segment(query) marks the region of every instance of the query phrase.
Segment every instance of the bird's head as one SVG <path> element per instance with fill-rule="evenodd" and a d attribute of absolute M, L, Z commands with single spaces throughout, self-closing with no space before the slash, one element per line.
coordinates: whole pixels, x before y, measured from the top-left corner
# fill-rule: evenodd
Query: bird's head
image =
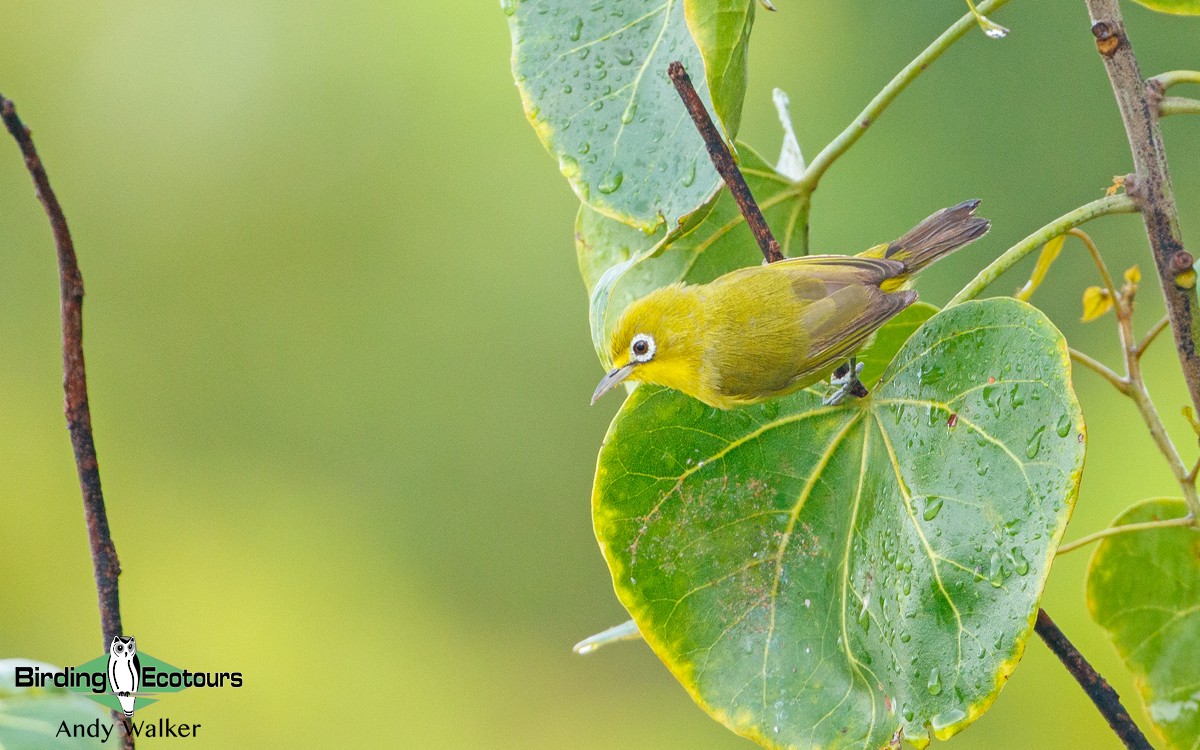
<path fill-rule="evenodd" d="M 613 367 L 600 382 L 592 397 L 593 404 L 608 391 L 627 380 L 662 385 L 693 394 L 698 382 L 703 350 L 703 328 L 699 313 L 699 302 L 692 290 L 681 285 L 673 285 L 655 291 L 629 305 L 616 325 L 610 340 L 608 354 Z"/>

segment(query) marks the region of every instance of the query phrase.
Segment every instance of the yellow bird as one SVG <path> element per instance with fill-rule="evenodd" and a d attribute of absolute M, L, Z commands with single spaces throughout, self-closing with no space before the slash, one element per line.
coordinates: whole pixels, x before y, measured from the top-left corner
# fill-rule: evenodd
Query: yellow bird
<path fill-rule="evenodd" d="M 810 386 L 855 355 L 885 322 L 918 299 L 915 291 L 908 288 L 913 277 L 926 267 L 988 232 L 989 221 L 973 215 L 979 200 L 970 200 L 937 212 L 894 242 L 874 247 L 856 256 L 820 255 L 792 258 L 765 265 L 738 269 L 703 285 L 675 284 L 656 290 L 631 304 L 623 313 L 610 339 L 609 354 L 614 367 L 600 382 L 591 403 L 625 380 L 664 385 L 721 409 L 768 400 Z M 852 366 L 846 377 L 833 382 L 843 388 L 826 402 L 837 403 L 857 384 L 857 369 Z"/>

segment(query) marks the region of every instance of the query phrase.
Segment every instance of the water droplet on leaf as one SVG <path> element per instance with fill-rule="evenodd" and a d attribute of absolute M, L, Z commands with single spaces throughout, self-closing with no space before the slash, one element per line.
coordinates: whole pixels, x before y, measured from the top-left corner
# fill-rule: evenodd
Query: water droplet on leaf
<path fill-rule="evenodd" d="M 604 194 L 612 194 L 620 188 L 623 180 L 623 173 L 619 170 L 607 172 L 597 187 L 600 192 Z"/>
<path fill-rule="evenodd" d="M 1026 450 L 1026 454 L 1027 458 L 1032 459 L 1036 457 L 1040 450 L 1042 435 L 1045 429 L 1045 425 L 1038 427 L 1030 438 Z"/>
<path fill-rule="evenodd" d="M 943 498 L 934 496 L 927 499 L 923 515 L 923 517 L 926 521 L 930 521 L 934 520 L 940 511 L 943 505 Z"/>
<path fill-rule="evenodd" d="M 1064 414 L 1059 420 L 1057 426 L 1057 434 L 1061 437 L 1066 437 L 1069 433 L 1071 429 L 1071 419 L 1068 414 Z"/>

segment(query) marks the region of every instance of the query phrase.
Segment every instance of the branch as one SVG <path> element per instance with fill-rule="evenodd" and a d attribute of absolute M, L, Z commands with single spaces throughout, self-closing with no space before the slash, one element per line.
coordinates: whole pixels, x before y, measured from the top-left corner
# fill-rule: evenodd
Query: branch
<path fill-rule="evenodd" d="M 1060 660 L 1088 695 L 1114 731 L 1126 746 L 1132 750 L 1154 750 L 1119 700 L 1119 696 L 1104 678 L 1100 676 L 1051 619 L 1044 609 L 1039 608 L 1035 626 L 1036 632 Z"/>
<path fill-rule="evenodd" d="M 1193 99 L 1185 97 L 1164 97 L 1159 104 L 1158 113 L 1160 117 L 1181 114 L 1200 114 L 1200 100 Z"/>
<path fill-rule="evenodd" d="M 1200 409 L 1200 356 L 1195 345 L 1200 322 L 1200 310 L 1193 276 L 1190 284 L 1181 273 L 1192 268 L 1193 258 L 1184 249 L 1157 113 L 1148 98 L 1148 87 L 1143 81 L 1139 66 L 1126 33 L 1117 0 L 1085 0 L 1092 22 L 1091 29 L 1115 95 L 1132 152 L 1136 180 L 1130 191 L 1142 214 L 1171 323 L 1184 376 L 1194 406 Z"/>
<path fill-rule="evenodd" d="M 1052 221 L 1007 250 L 985 268 L 948 303 L 947 307 L 975 298 L 1006 271 L 1046 242 L 1072 229 L 1098 217 L 1111 214 L 1137 212 L 1137 206 L 1131 197 L 1124 195 L 1106 196 L 1084 205 Z"/>
<path fill-rule="evenodd" d="M 1069 543 L 1061 545 L 1056 552 L 1056 556 L 1065 554 L 1107 537 L 1126 533 L 1135 532 L 1180 526 L 1187 527 L 1194 526 L 1198 523 L 1192 516 L 1187 515 L 1176 518 L 1114 526 L 1084 536 Z"/>
<path fill-rule="evenodd" d="M 1143 338 L 1136 346 L 1134 350 L 1134 354 L 1139 360 L 1160 333 L 1169 325 L 1169 317 L 1164 316 L 1155 323 Z"/>
<path fill-rule="evenodd" d="M 1128 381 L 1114 371 L 1090 356 L 1071 347 L 1069 354 L 1071 360 L 1090 369 L 1113 385 L 1121 394 L 1128 394 L 1130 385 Z"/>
<path fill-rule="evenodd" d="M 34 183 L 36 195 L 48 216 L 57 252 L 60 280 L 63 361 L 64 409 L 80 483 L 97 590 L 103 643 L 106 652 L 114 636 L 123 634 L 119 605 L 118 584 L 120 566 L 111 536 L 102 493 L 97 459 L 92 432 L 82 341 L 82 304 L 84 288 L 67 222 L 35 147 L 29 130 L 18 117 L 13 102 L 0 95 L 0 117 L 20 148 L 27 169 Z M 133 739 L 124 732 L 125 748 L 133 749 Z"/>
<path fill-rule="evenodd" d="M 783 259 L 779 244 L 773 235 L 762 213 L 752 195 L 725 142 L 718 133 L 710 116 L 691 82 L 682 62 L 674 61 L 668 65 L 668 74 L 704 141 L 709 155 L 715 167 L 726 183 L 748 225 L 760 247 L 766 262 L 770 263 Z"/>
<path fill-rule="evenodd" d="M 1167 72 L 1151 77 L 1147 82 L 1148 86 L 1156 88 L 1160 95 L 1162 92 L 1175 85 L 1189 83 L 1200 84 L 1200 71 L 1184 70 L 1177 70 Z"/>

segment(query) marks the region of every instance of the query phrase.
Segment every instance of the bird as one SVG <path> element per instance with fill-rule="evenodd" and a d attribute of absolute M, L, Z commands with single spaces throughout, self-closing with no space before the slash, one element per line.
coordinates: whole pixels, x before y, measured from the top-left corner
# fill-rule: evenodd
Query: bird
<path fill-rule="evenodd" d="M 126 718 L 132 718 L 141 674 L 140 661 L 137 655 L 135 638 L 116 635 L 111 642 L 109 652 L 108 669 L 109 689 L 117 696 Z"/>
<path fill-rule="evenodd" d="M 991 222 L 974 214 L 980 200 L 968 200 L 934 213 L 894 242 L 877 245 L 857 255 L 808 255 L 735 270 L 704 284 L 675 283 L 655 290 L 630 304 L 618 319 L 607 346 L 612 367 L 593 392 L 592 403 L 622 382 L 633 381 L 669 387 L 721 410 L 773 399 L 813 385 L 843 363 L 850 362 L 849 372 L 832 382 L 842 387 L 825 403 L 838 404 L 849 394 L 865 395 L 857 376 L 863 364 L 850 361 L 868 343 L 883 324 L 917 300 L 917 292 L 910 288 L 913 278 L 931 264 L 986 234 Z"/>

